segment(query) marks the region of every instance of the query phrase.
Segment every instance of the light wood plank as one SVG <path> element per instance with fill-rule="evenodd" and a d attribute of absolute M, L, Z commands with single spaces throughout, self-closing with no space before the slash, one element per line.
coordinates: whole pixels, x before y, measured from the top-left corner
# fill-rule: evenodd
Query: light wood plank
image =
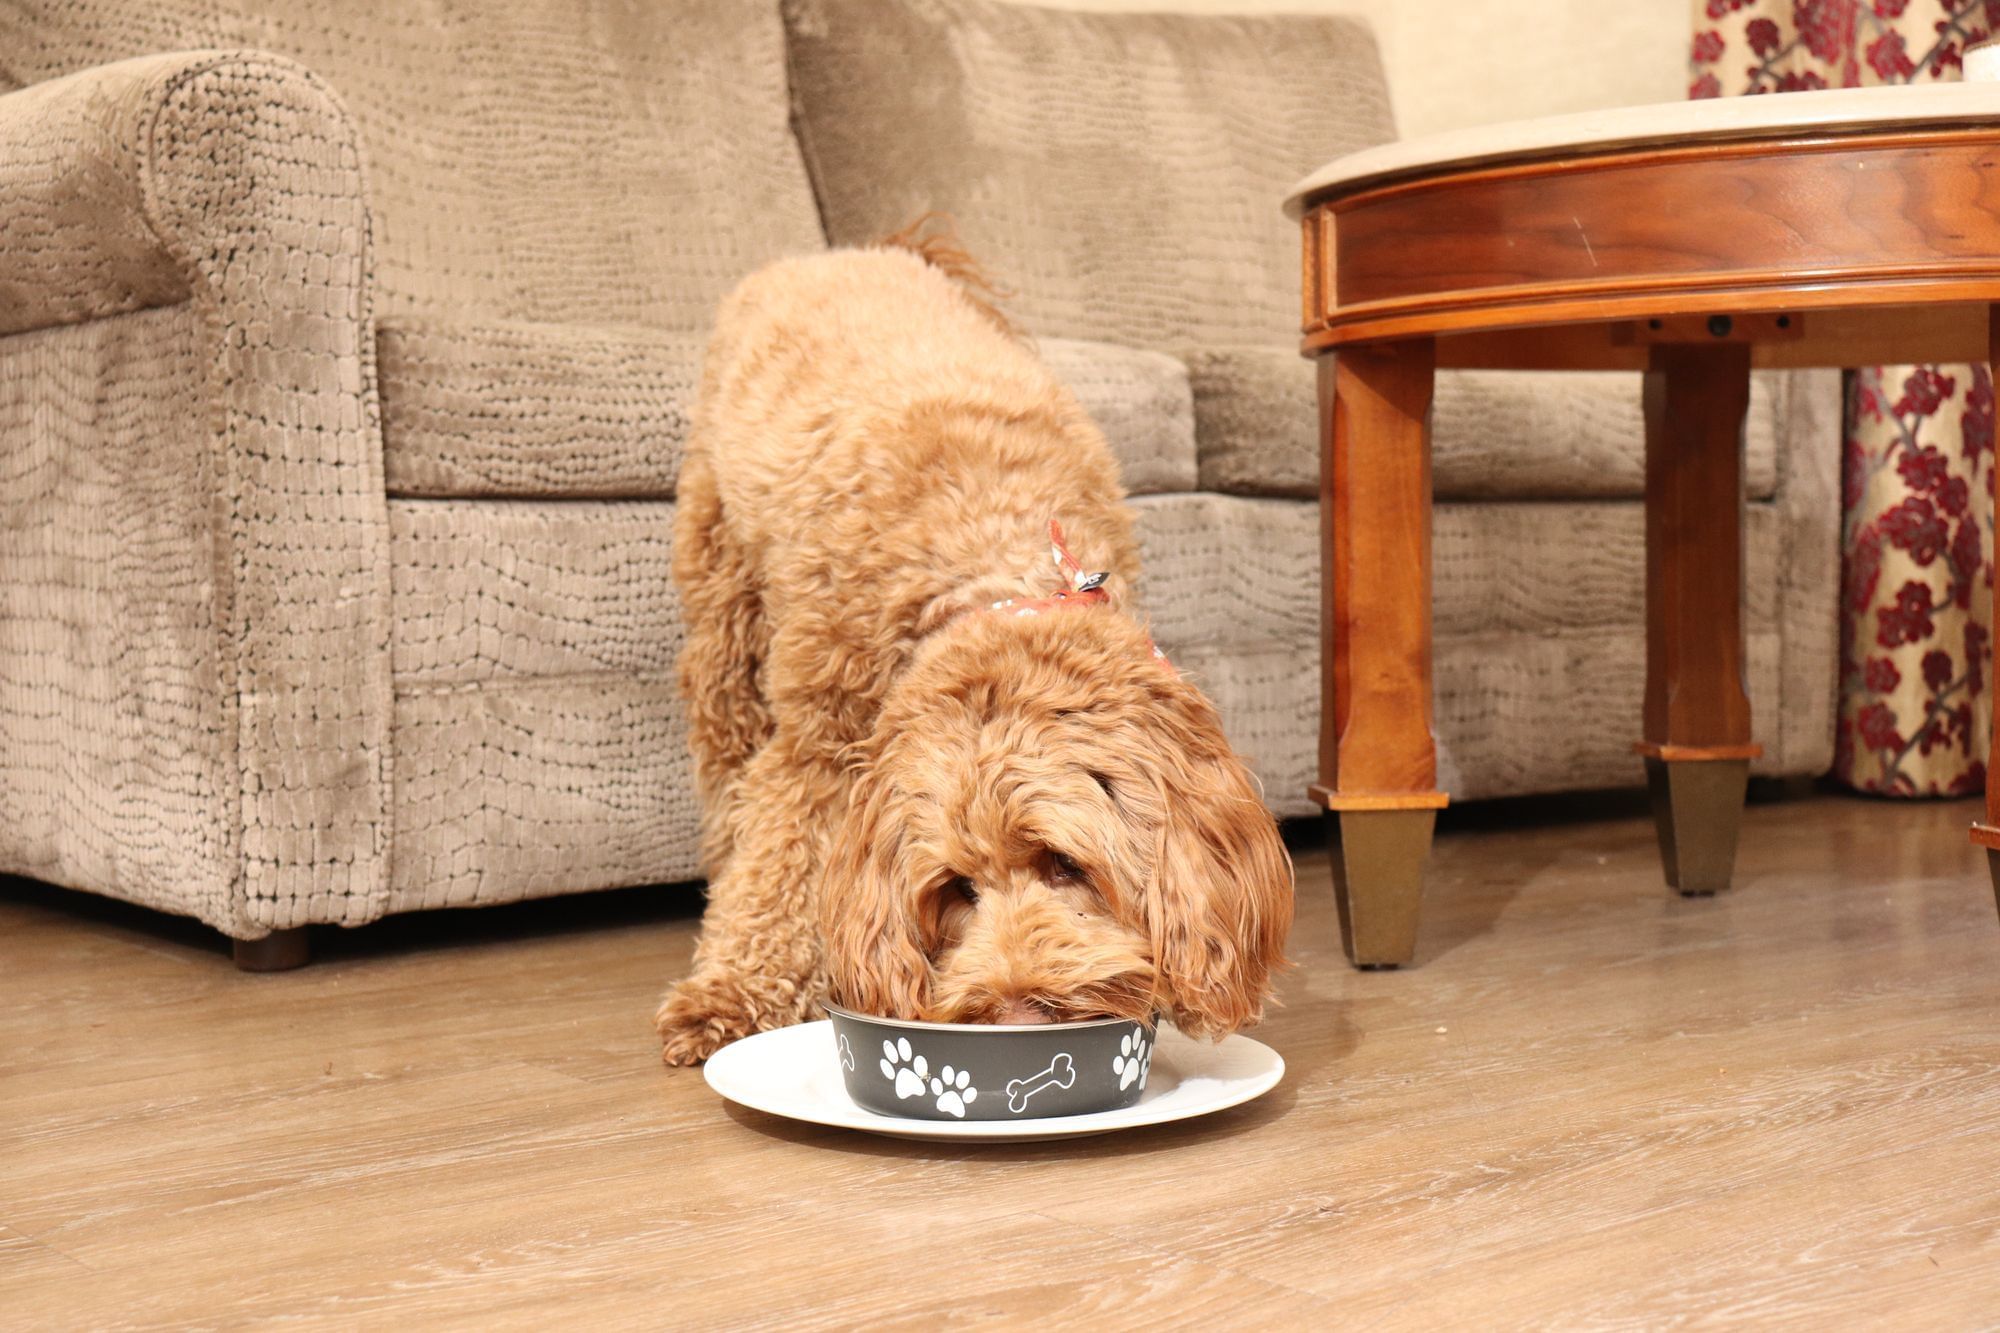
<path fill-rule="evenodd" d="M 1064 1145 L 942 1149 L 812 1129 L 722 1107 L 694 1072 L 661 1070 L 645 1019 L 663 981 L 686 963 L 696 920 L 688 890 L 445 916 L 335 937 L 303 972 L 246 978 L 196 932 L 38 887 L 0 884 L 0 1309 L 27 1326 L 295 1321 L 328 1326 L 605 1324 L 901 1328 L 965 1322 L 1241 1327 L 1642 1324 L 1743 1317 L 1815 1325 L 1989 1321 L 2000 1231 L 2000 936 L 1977 855 L 1961 839 L 1973 807 L 1818 798 L 1749 807 L 1733 895 L 1685 903 L 1659 887 L 1650 828 L 1637 801 L 1585 821 L 1565 801 L 1447 811 L 1436 846 L 1416 967 L 1363 975 L 1343 963 L 1321 854 L 1304 855 L 1295 969 L 1263 1036 L 1287 1055 L 1291 1073 L 1270 1097 L 1207 1122 Z"/>

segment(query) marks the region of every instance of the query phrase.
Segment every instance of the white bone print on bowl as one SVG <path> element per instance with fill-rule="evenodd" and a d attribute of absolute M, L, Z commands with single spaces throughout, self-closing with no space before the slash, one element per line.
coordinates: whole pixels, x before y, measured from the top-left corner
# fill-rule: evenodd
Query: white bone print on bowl
<path fill-rule="evenodd" d="M 1076 1072 L 1072 1058 L 1068 1053 L 1058 1053 L 1048 1068 L 1028 1078 L 1012 1080 L 1007 1086 L 1009 1110 L 1017 1114 L 1025 1110 L 1028 1100 L 1037 1093 L 1049 1087 L 1067 1089 L 1075 1083 Z"/>
<path fill-rule="evenodd" d="M 1119 1076 L 1121 1089 L 1128 1088 L 1136 1080 L 1143 1091 L 1150 1068 L 1151 1046 L 1144 1027 L 1140 1026 L 1120 1040 L 1120 1053 L 1112 1058 L 1113 1072 Z"/>

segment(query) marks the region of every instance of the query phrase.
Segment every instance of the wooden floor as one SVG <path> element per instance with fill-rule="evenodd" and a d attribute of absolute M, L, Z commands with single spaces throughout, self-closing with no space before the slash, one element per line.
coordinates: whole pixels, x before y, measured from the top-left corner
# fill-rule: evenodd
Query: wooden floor
<path fill-rule="evenodd" d="M 287 1316 L 331 1325 L 928 1326 L 1055 1319 L 1100 1326 L 1433 1327 L 1754 1319 L 1811 1325 L 1969 1326 L 2000 1315 L 2000 929 L 1983 871 L 1963 838 L 1973 808 L 1818 796 L 1752 808 L 1733 895 L 1684 903 L 1660 888 L 1649 827 L 1628 802 L 1575 819 L 1575 803 L 1471 811 L 1440 837 L 1418 967 L 1360 975 L 1341 963 L 1323 855 L 1301 854 L 1302 905 L 1284 1008 L 1263 1030 L 1292 1071 L 1268 1099 L 1208 1121 L 1068 1145 L 939 1149 L 794 1126 L 720 1104 L 695 1073 L 660 1069 L 646 1022 L 660 984 L 687 963 L 695 921 L 685 895 L 627 894 L 406 920 L 332 938 L 308 971 L 246 977 L 201 929 L 39 886 L 0 880 L 0 1326 L 247 1323 Z"/>

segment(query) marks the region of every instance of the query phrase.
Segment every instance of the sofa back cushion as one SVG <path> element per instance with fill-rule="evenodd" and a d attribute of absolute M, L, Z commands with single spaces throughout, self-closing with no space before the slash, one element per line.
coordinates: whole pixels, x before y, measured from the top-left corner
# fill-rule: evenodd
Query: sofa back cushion
<path fill-rule="evenodd" d="M 1191 343 L 1292 343 L 1298 330 L 1299 240 L 1279 209 L 1288 186 L 1323 161 L 1394 137 L 1388 98 L 1375 42 L 1364 22 L 1338 17 L 1175 15 L 1060 11 L 981 0 L 784 0 L 796 125 L 831 242 L 865 244 L 933 208 L 954 214 L 970 251 L 1016 294 L 1005 303 L 1036 334 L 1126 342 L 1170 351 Z"/>
<path fill-rule="evenodd" d="M 29 84 L 136 54 L 204 48 L 257 48 L 292 57 L 323 77 L 348 105 L 359 127 L 373 211 L 378 311 L 437 317 L 638 324 L 675 329 L 705 328 L 720 297 L 745 273 L 771 257 L 822 246 L 812 193 L 787 125 L 783 38 L 774 0 L 337 0 L 14 0 L 0 8 L 0 88 Z"/>

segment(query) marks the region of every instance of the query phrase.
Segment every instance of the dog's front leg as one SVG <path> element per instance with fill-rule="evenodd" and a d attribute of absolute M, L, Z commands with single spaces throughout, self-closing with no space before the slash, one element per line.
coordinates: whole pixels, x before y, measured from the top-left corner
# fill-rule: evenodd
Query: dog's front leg
<path fill-rule="evenodd" d="M 825 991 L 814 891 L 826 835 L 842 795 L 842 777 L 838 766 L 804 757 L 781 735 L 773 738 L 746 766 L 729 818 L 732 854 L 711 883 L 692 974 L 673 986 L 655 1017 L 667 1064 L 686 1065 L 701 1062 L 726 1043 L 758 1031 L 790 1025 L 808 1018 Z"/>

